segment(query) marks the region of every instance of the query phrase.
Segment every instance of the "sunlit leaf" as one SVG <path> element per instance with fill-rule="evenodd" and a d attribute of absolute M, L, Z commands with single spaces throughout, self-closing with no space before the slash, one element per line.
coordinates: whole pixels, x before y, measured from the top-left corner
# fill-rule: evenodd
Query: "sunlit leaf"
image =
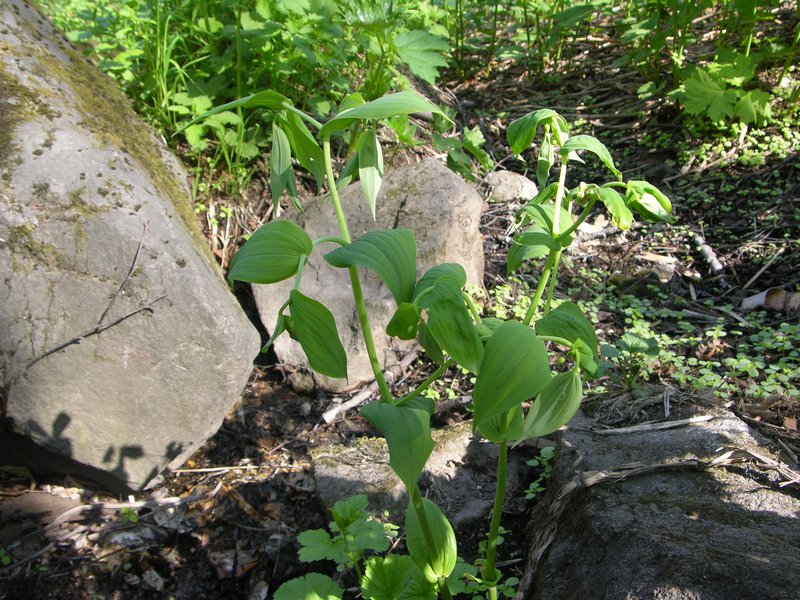
<path fill-rule="evenodd" d="M 369 600 L 397 600 L 405 589 L 413 581 L 414 575 L 418 573 L 419 569 L 410 556 L 406 555 L 391 554 L 384 557 L 376 556 L 369 559 L 366 563 L 361 584 L 361 590 L 364 597 Z"/>
<path fill-rule="evenodd" d="M 571 152 L 575 152 L 579 150 L 584 150 L 595 154 L 612 173 L 621 181 L 622 177 L 620 172 L 614 164 L 613 159 L 605 145 L 600 142 L 597 138 L 587 135 L 576 135 L 571 137 L 565 142 L 561 148 L 562 155 L 566 155 Z"/>
<path fill-rule="evenodd" d="M 383 157 L 380 144 L 377 138 L 376 129 L 370 128 L 363 136 L 358 150 L 359 170 L 359 179 L 362 185 L 362 189 L 366 198 L 374 221 L 376 214 L 376 201 L 381 185 L 384 172 Z"/>
<path fill-rule="evenodd" d="M 549 120 L 557 121 L 562 131 L 568 131 L 568 126 L 565 119 L 550 109 L 541 109 L 532 112 L 512 122 L 507 129 L 507 138 L 514 154 L 520 154 L 526 150 L 531 144 L 536 133 L 538 126 Z"/>
<path fill-rule="evenodd" d="M 383 119 L 405 114 L 412 114 L 418 112 L 434 112 L 446 116 L 442 110 L 419 95 L 413 92 L 399 92 L 387 95 L 367 103 L 341 111 L 324 125 L 320 133 L 324 136 L 346 128 L 355 120 Z"/>
<path fill-rule="evenodd" d="M 342 600 L 343 592 L 339 586 L 329 577 L 319 573 L 313 572 L 298 578 L 293 579 L 281 585 L 276 591 L 273 600 Z"/>
<path fill-rule="evenodd" d="M 644 219 L 651 222 L 662 222 L 671 223 L 676 220 L 671 216 L 672 206 L 670 201 L 667 196 L 651 184 L 645 181 L 635 180 L 631 180 L 627 182 L 627 189 L 625 199 L 626 205 L 635 211 Z"/>
<path fill-rule="evenodd" d="M 487 342 L 473 394 L 474 418 L 472 427 L 477 428 L 490 418 L 510 410 L 521 403 L 535 396 L 549 381 L 551 377 L 547 353 L 543 343 L 529 327 L 514 321 L 508 321 L 498 328 Z"/>
<path fill-rule="evenodd" d="M 325 255 L 325 260 L 334 267 L 344 268 L 354 266 L 362 266 L 373 270 L 389 289 L 398 305 L 411 300 L 414 292 L 416 277 L 416 242 L 412 231 L 407 229 L 369 231 L 346 246 L 338 248 Z"/>
<path fill-rule="evenodd" d="M 406 64 L 414 75 L 432 85 L 436 82 L 438 75 L 438 69 L 447 67 L 448 63 L 445 57 L 449 51 L 449 45 L 446 39 L 431 34 L 422 30 L 402 31 L 395 36 L 393 42 L 400 60 Z"/>
<path fill-rule="evenodd" d="M 440 346 L 463 367 L 474 373 L 478 372 L 483 354 L 483 346 L 474 328 L 470 314 L 465 304 L 459 287 L 451 280 L 440 278 L 427 294 L 418 298 L 418 306 L 428 309 L 427 327 Z"/>
<path fill-rule="evenodd" d="M 287 221 L 274 220 L 267 223 L 259 228 L 238 251 L 231 263 L 228 276 L 231 286 L 235 280 L 253 283 L 268 284 L 288 279 L 296 274 L 301 256 L 310 256 L 313 248 L 313 242 L 306 232 L 296 225 Z"/>
<path fill-rule="evenodd" d="M 579 339 L 590 349 L 594 357 L 598 358 L 598 345 L 596 333 L 593 326 L 586 317 L 578 305 L 568 301 L 561 304 L 536 322 L 535 328 L 538 335 L 545 336 L 560 337 L 572 342 Z"/>
<path fill-rule="evenodd" d="M 287 191 L 294 205 L 299 208 L 300 203 L 296 187 L 296 181 L 292 163 L 291 148 L 287 135 L 275 121 L 272 130 L 272 148 L 270 158 L 270 190 L 274 206 L 278 208 L 283 191 Z"/>
<path fill-rule="evenodd" d="M 325 169 L 323 152 L 304 122 L 298 115 L 292 112 L 285 112 L 280 118 L 285 133 L 288 138 L 295 157 L 301 166 L 314 176 L 318 186 L 321 186 L 325 178 Z"/>
<path fill-rule="evenodd" d="M 605 206 L 611 216 L 612 223 L 620 229 L 625 230 L 630 229 L 633 220 L 631 211 L 625 203 L 624 198 L 614 189 L 607 187 L 595 187 L 594 190 L 598 198 Z"/>

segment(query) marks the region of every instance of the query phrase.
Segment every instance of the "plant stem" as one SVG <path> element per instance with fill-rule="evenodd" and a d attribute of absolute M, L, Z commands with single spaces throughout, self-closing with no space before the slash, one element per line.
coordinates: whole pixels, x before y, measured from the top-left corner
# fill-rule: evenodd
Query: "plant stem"
<path fill-rule="evenodd" d="M 384 377 L 378 360 L 358 272 L 356 267 L 350 267 L 349 272 L 352 290 L 363 338 L 367 351 L 371 367 L 383 401 L 390 403 L 394 403 L 392 396 Z M 326 135 L 323 140 L 323 152 L 329 189 L 341 237 L 346 243 L 350 243 L 351 239 L 345 216 L 341 204 L 332 167 L 330 137 Z"/>
<path fill-rule="evenodd" d="M 412 391 L 397 402 L 395 406 L 403 406 L 418 396 L 426 389 L 436 381 L 437 381 L 444 371 L 454 364 L 456 360 L 449 358 L 446 362 L 441 365 L 436 371 Z"/>
<path fill-rule="evenodd" d="M 538 310 L 538 307 L 545 289 L 555 262 L 557 251 L 551 251 L 549 255 L 546 263 L 539 280 L 536 291 L 523 321 L 525 325 L 529 326 Z"/>
<path fill-rule="evenodd" d="M 498 446 L 497 480 L 496 485 L 496 492 L 487 543 L 487 551 L 486 562 L 482 570 L 482 577 L 489 585 L 489 599 L 497 600 L 497 584 L 498 575 L 495 569 L 497 541 L 504 502 L 507 471 L 507 452 L 508 448 L 507 441 L 503 440 Z"/>

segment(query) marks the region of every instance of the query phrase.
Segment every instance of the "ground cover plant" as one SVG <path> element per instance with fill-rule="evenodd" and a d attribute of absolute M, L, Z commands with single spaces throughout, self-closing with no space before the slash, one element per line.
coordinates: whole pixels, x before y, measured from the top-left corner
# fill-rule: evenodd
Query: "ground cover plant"
<path fill-rule="evenodd" d="M 435 266 L 416 279 L 416 244 L 411 230 L 373 230 L 353 240 L 339 199 L 339 189 L 357 177 L 374 216 L 384 169 L 382 151 L 375 129 L 381 120 L 422 111 L 442 112 L 416 94 L 398 92 L 367 103 L 358 95 L 347 96 L 333 118 L 323 123 L 296 108 L 289 99 L 270 89 L 213 109 L 197 119 L 201 120 L 238 107 L 262 106 L 275 111 L 271 173 L 272 196 L 277 202 L 285 190 L 298 205 L 291 157 L 318 179 L 323 171 L 340 235 L 313 240 L 299 226 L 278 219 L 262 226 L 250 237 L 231 262 L 228 280 L 264 284 L 295 278 L 294 288 L 279 312 L 277 324 L 264 351 L 285 331 L 300 343 L 313 369 L 330 377 L 347 377 L 347 359 L 330 309 L 299 291 L 303 270 L 313 250 L 324 243 L 340 246 L 324 255 L 330 266 L 348 269 L 361 331 L 381 398 L 361 409 L 361 414 L 387 439 L 390 465 L 407 490 L 409 502 L 405 517 L 408 556 L 373 557 L 364 565 L 363 549 L 384 550 L 387 544 L 377 524 L 367 532 L 344 533 L 355 520 L 334 517 L 336 530 L 357 545 L 348 553 L 322 530 L 301 540 L 301 557 L 331 558 L 355 569 L 365 598 L 396 598 L 404 594 L 450 598 L 470 586 L 496 600 L 502 575 L 496 566 L 501 517 L 505 494 L 508 446 L 556 431 L 571 419 L 582 401 L 582 378 L 597 376 L 599 354 L 595 330 L 576 303 L 553 301 L 562 252 L 573 242 L 573 234 L 597 205 L 605 208 L 617 228 L 630 229 L 634 213 L 650 222 L 671 223 L 671 202 L 656 187 L 642 180 L 624 180 L 606 147 L 592 135 L 570 135 L 567 120 L 550 109 L 539 109 L 509 124 L 508 141 L 515 154 L 526 152 L 542 129 L 535 168 L 541 191 L 517 212 L 518 229 L 508 256 L 507 271 L 510 275 L 531 259 L 545 259 L 536 289 L 521 320 L 484 319 L 464 291 L 467 276 L 461 266 L 451 263 Z M 434 445 L 429 426 L 436 404 L 422 394 L 453 364 L 476 376 L 472 399 L 473 429 L 499 446 L 496 495 L 483 556 L 472 569 L 457 569 L 458 547 L 453 528 L 438 505 L 421 496 L 417 483 Z M 387 334 L 407 340 L 416 339 L 439 369 L 404 397 L 395 398 L 385 380 L 378 361 L 357 266 L 373 270 L 392 293 L 397 309 L 387 327 Z M 602 184 L 582 182 L 571 189 L 565 185 L 570 160 L 582 162 L 580 153 L 592 154 L 611 173 L 611 180 Z M 343 592 L 331 578 L 318 574 L 286 583 L 275 595 L 287 599 L 301 592 L 340 596 Z M 356 153 L 337 178 L 333 172 L 330 138 L 351 128 L 357 132 Z M 570 357 L 571 367 L 552 376 L 547 346 L 552 344 Z M 379 543 L 365 543 L 377 527 Z M 556 182 L 548 183 L 554 166 L 558 173 Z"/>

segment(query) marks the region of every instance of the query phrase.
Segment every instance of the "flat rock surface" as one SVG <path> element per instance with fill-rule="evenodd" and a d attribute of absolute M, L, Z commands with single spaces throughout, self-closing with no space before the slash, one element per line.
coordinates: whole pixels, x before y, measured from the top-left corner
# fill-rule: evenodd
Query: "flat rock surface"
<path fill-rule="evenodd" d="M 555 476 L 548 485 L 549 503 L 536 512 L 530 531 L 535 536 L 527 576 L 517 597 L 550 600 L 584 599 L 757 600 L 797 599 L 800 591 L 800 498 L 796 485 L 781 487 L 778 473 L 758 467 L 755 455 L 773 457 L 761 438 L 733 414 L 723 409 L 708 409 L 713 419 L 674 429 L 605 435 L 589 432 L 592 421 L 580 413 L 563 434 L 555 465 Z M 751 460 L 713 468 L 692 468 L 692 461 L 712 461 L 731 449 Z M 655 469 L 637 473 L 635 467 L 658 465 Z M 617 478 L 627 470 L 630 476 Z"/>

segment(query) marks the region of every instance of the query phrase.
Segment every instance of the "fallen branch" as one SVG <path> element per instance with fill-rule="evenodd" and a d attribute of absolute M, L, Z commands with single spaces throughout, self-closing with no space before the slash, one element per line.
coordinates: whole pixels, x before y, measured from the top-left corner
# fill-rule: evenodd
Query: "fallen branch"
<path fill-rule="evenodd" d="M 667 430 L 697 423 L 706 422 L 711 420 L 715 417 L 712 415 L 704 415 L 686 419 L 663 422 L 641 424 L 625 427 L 615 428 L 604 430 L 592 430 L 592 433 L 600 435 L 618 435 L 648 431 Z"/>
<path fill-rule="evenodd" d="M 701 234 L 694 232 L 691 233 L 692 240 L 698 247 L 701 255 L 709 266 L 713 276 L 719 276 L 724 287 L 729 287 L 729 284 L 724 276 L 724 267 L 718 258 L 712 247 L 708 245 L 705 239 Z"/>

